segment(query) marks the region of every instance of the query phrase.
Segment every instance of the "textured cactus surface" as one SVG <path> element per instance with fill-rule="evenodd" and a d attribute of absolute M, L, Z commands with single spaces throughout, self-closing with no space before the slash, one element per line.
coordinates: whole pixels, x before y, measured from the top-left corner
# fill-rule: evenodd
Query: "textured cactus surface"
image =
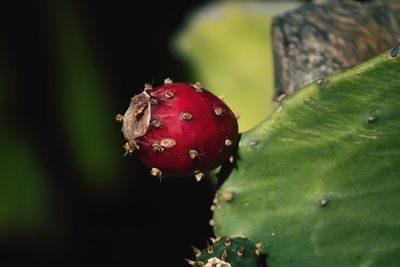
<path fill-rule="evenodd" d="M 212 239 L 212 244 L 209 244 L 206 249 L 201 251 L 197 248 L 193 248 L 196 258 L 195 260 L 186 260 L 191 265 L 197 267 L 252 267 L 265 266 L 265 260 L 263 264 L 262 249 L 260 243 L 255 244 L 245 237 L 240 237 L 232 238 L 228 237 L 222 238 Z"/>
<path fill-rule="evenodd" d="M 279 108 L 266 120 L 254 129 L 241 135 L 237 165 L 217 193 L 218 205 L 214 212 L 214 226 L 217 234 L 222 235 L 238 236 L 242 233 L 263 243 L 263 250 L 268 253 L 267 262 L 269 267 L 299 266 L 303 267 L 372 266 L 399 266 L 400 240 L 400 66 L 399 47 L 346 71 L 339 72 L 311 84 L 284 100 Z"/>

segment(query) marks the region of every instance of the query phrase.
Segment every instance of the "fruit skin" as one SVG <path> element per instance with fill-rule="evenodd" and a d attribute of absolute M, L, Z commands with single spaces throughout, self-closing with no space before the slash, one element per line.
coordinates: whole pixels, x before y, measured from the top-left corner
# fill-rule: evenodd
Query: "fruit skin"
<path fill-rule="evenodd" d="M 189 83 L 173 83 L 167 79 L 165 84 L 156 88 L 146 85 L 143 93 L 132 98 L 130 106 L 123 117 L 123 123 L 122 130 L 131 152 L 136 147 L 135 155 L 147 166 L 152 169 L 153 176 L 161 173 L 165 176 L 186 176 L 195 174 L 199 181 L 203 173 L 216 168 L 229 158 L 233 153 L 238 141 L 238 127 L 235 115 L 223 101 L 205 89 L 198 83 L 193 85 Z"/>

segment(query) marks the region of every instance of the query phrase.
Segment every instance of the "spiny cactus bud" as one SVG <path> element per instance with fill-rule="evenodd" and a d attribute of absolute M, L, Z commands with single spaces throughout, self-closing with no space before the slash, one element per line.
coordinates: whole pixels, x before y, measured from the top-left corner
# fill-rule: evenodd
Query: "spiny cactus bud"
<path fill-rule="evenodd" d="M 265 266 L 265 262 L 263 263 L 260 254 L 262 253 L 260 244 L 253 244 L 250 240 L 245 237 L 238 237 L 234 238 L 227 237 L 223 238 L 212 239 L 212 244 L 207 244 L 207 248 L 201 251 L 193 246 L 193 250 L 196 258 L 193 260 L 186 260 L 191 265 L 197 267 L 252 267 Z"/>
<path fill-rule="evenodd" d="M 154 88 L 146 84 L 143 92 L 133 97 L 128 108 L 123 117 L 118 116 L 117 120 L 123 122 L 122 131 L 127 142 L 124 147 L 127 153 L 133 153 L 147 166 L 154 171 L 152 175 L 158 175 L 160 172 L 164 176 L 194 176 L 199 181 L 206 172 L 216 168 L 229 158 L 234 152 L 238 139 L 238 125 L 235 115 L 223 101 L 202 87 L 200 83 L 173 83 L 171 79 L 166 79 L 164 85 Z M 158 170 L 157 174 L 154 170 Z"/>

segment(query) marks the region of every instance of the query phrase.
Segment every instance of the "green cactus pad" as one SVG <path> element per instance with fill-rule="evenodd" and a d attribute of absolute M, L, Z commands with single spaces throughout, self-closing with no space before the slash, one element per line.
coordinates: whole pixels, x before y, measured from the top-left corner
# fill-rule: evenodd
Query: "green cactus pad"
<path fill-rule="evenodd" d="M 339 72 L 310 84 L 293 95 L 286 98 L 270 117 L 254 129 L 242 134 L 236 167 L 221 187 L 217 195 L 218 202 L 214 214 L 215 230 L 217 234 L 235 236 L 244 233 L 251 239 L 259 240 L 268 254 L 267 262 L 270 267 L 296 266 L 301 267 L 324 267 L 399 266 L 400 243 L 400 58 L 393 50 L 349 70 Z"/>
<path fill-rule="evenodd" d="M 208 245 L 207 248 L 201 251 L 197 248 L 193 248 L 196 256 L 196 260 L 187 260 L 190 265 L 197 267 L 209 266 L 238 267 L 249 267 L 266 266 L 262 264 L 261 249 L 261 243 L 256 244 L 252 243 L 247 237 L 236 237 L 234 238 L 226 237 L 224 238 L 220 238 L 212 239 L 213 243 Z"/>

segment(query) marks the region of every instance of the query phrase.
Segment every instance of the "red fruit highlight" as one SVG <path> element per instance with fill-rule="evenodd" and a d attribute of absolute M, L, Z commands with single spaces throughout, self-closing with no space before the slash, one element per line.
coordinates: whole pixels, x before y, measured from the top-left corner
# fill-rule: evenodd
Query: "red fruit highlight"
<path fill-rule="evenodd" d="M 128 154 L 133 152 L 144 164 L 150 168 L 153 175 L 173 176 L 182 176 L 195 175 L 196 179 L 200 180 L 206 172 L 216 168 L 229 158 L 234 151 L 238 140 L 238 127 L 235 115 L 223 101 L 205 89 L 198 83 L 193 85 L 188 83 L 173 83 L 168 78 L 163 86 L 153 88 L 146 83 L 144 92 L 132 98 L 130 105 L 123 117 L 117 117 L 123 122 L 122 131 L 127 142 L 124 146 Z"/>

